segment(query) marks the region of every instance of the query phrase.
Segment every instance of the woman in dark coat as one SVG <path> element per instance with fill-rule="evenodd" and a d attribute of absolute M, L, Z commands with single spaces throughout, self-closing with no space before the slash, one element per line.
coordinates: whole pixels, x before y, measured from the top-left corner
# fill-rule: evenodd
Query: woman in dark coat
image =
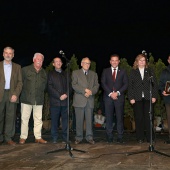
<path fill-rule="evenodd" d="M 141 54 L 139 54 L 136 58 L 134 63 L 133 68 L 130 74 L 129 80 L 128 93 L 128 97 L 130 101 L 130 102 L 133 106 L 134 112 L 135 121 L 136 129 L 136 134 L 137 140 L 140 144 L 144 142 L 145 134 L 145 129 L 146 131 L 146 136 L 147 142 L 150 142 L 150 82 L 152 86 L 152 90 L 151 92 L 152 96 L 151 100 L 152 104 L 156 102 L 157 95 L 158 91 L 158 88 L 156 78 L 154 73 L 152 69 L 148 67 L 147 59 L 145 55 Z"/>

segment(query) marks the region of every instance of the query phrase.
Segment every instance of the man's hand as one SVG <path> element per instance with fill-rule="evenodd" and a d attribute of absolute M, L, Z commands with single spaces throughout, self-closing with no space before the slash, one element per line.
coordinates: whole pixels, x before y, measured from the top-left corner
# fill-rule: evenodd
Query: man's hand
<path fill-rule="evenodd" d="M 135 100 L 133 99 L 129 101 L 131 102 L 130 103 L 133 105 L 135 102 Z"/>
<path fill-rule="evenodd" d="M 116 92 L 112 92 L 110 96 L 113 100 L 117 100 L 118 98 L 118 93 Z"/>
<path fill-rule="evenodd" d="M 64 100 L 68 97 L 66 96 L 68 95 L 64 94 L 60 96 L 60 100 Z"/>
<path fill-rule="evenodd" d="M 155 103 L 156 102 L 156 98 L 152 98 L 152 103 Z"/>
<path fill-rule="evenodd" d="M 88 98 L 90 95 L 87 93 L 85 93 L 84 96 Z"/>
<path fill-rule="evenodd" d="M 88 89 L 85 89 L 85 95 L 87 93 L 89 96 L 92 95 L 92 91 Z"/>
<path fill-rule="evenodd" d="M 170 94 L 168 94 L 164 91 L 161 93 L 165 96 L 169 96 Z"/>
<path fill-rule="evenodd" d="M 11 100 L 10 98 L 10 102 L 16 102 L 17 100 L 17 96 L 16 95 L 12 95 Z"/>

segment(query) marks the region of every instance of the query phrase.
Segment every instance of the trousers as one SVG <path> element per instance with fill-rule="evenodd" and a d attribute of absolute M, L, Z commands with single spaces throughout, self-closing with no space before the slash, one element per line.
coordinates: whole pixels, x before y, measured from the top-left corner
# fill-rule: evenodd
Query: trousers
<path fill-rule="evenodd" d="M 36 139 L 41 139 L 42 122 L 42 111 L 43 105 L 32 105 L 21 103 L 21 133 L 20 138 L 25 139 L 27 139 L 28 135 L 28 125 L 32 110 L 33 110 L 34 129 L 34 135 Z"/>

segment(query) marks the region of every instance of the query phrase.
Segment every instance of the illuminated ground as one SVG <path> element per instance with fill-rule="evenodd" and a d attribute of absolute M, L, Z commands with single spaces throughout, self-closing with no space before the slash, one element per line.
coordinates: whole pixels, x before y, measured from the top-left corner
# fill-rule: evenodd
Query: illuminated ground
<path fill-rule="evenodd" d="M 149 146 L 149 143 L 138 144 L 135 138 L 135 134 L 130 132 L 125 132 L 124 140 L 127 142 L 124 144 L 115 144 L 117 143 L 109 144 L 107 143 L 105 137 L 105 130 L 94 130 L 94 138 L 97 144 L 93 145 L 89 144 L 84 141 L 82 144 L 76 145 L 74 143 L 74 133 L 70 132 L 71 145 L 62 144 L 60 140 L 57 144 L 52 144 L 49 131 L 43 134 L 44 139 L 48 140 L 50 142 L 47 144 L 38 144 L 34 143 L 34 138 L 32 134 L 30 134 L 26 144 L 23 145 L 9 146 L 3 143 L 0 147 L 0 170 L 56 170 L 73 170 L 85 169 L 92 170 L 101 170 L 106 169 L 113 170 L 153 170 L 157 169 L 166 170 L 170 169 L 170 157 L 162 156 L 152 151 L 135 155 L 127 156 L 128 152 L 134 152 L 144 150 L 148 150 Z M 156 133 L 156 142 L 154 145 L 155 148 L 154 151 L 157 150 L 170 155 L 170 145 L 164 144 L 164 140 L 168 137 L 167 133 Z M 47 154 L 47 152 L 64 148 L 67 146 L 71 146 L 72 149 L 73 159 L 70 155 L 68 150 L 66 149 L 63 151 L 52 153 Z M 17 134 L 14 139 L 17 143 L 20 135 Z M 76 149 L 87 151 L 84 153 L 78 152 L 73 149 Z"/>

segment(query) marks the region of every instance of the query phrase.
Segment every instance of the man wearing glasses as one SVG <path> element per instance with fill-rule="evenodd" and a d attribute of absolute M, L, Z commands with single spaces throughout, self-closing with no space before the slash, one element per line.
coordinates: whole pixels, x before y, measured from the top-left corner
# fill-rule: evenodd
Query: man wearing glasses
<path fill-rule="evenodd" d="M 75 109 L 76 123 L 76 137 L 75 144 L 78 144 L 82 142 L 83 138 L 83 129 L 84 119 L 85 117 L 86 131 L 86 137 L 85 137 L 88 143 L 93 144 L 95 144 L 95 141 L 93 139 L 92 123 L 94 103 L 94 95 L 97 93 L 99 86 L 97 73 L 91 70 L 89 70 L 91 62 L 89 58 L 88 59 L 87 57 L 82 59 L 81 64 L 82 68 L 78 70 L 73 71 L 72 76 L 72 87 L 74 91 L 73 101 L 73 105 Z"/>

